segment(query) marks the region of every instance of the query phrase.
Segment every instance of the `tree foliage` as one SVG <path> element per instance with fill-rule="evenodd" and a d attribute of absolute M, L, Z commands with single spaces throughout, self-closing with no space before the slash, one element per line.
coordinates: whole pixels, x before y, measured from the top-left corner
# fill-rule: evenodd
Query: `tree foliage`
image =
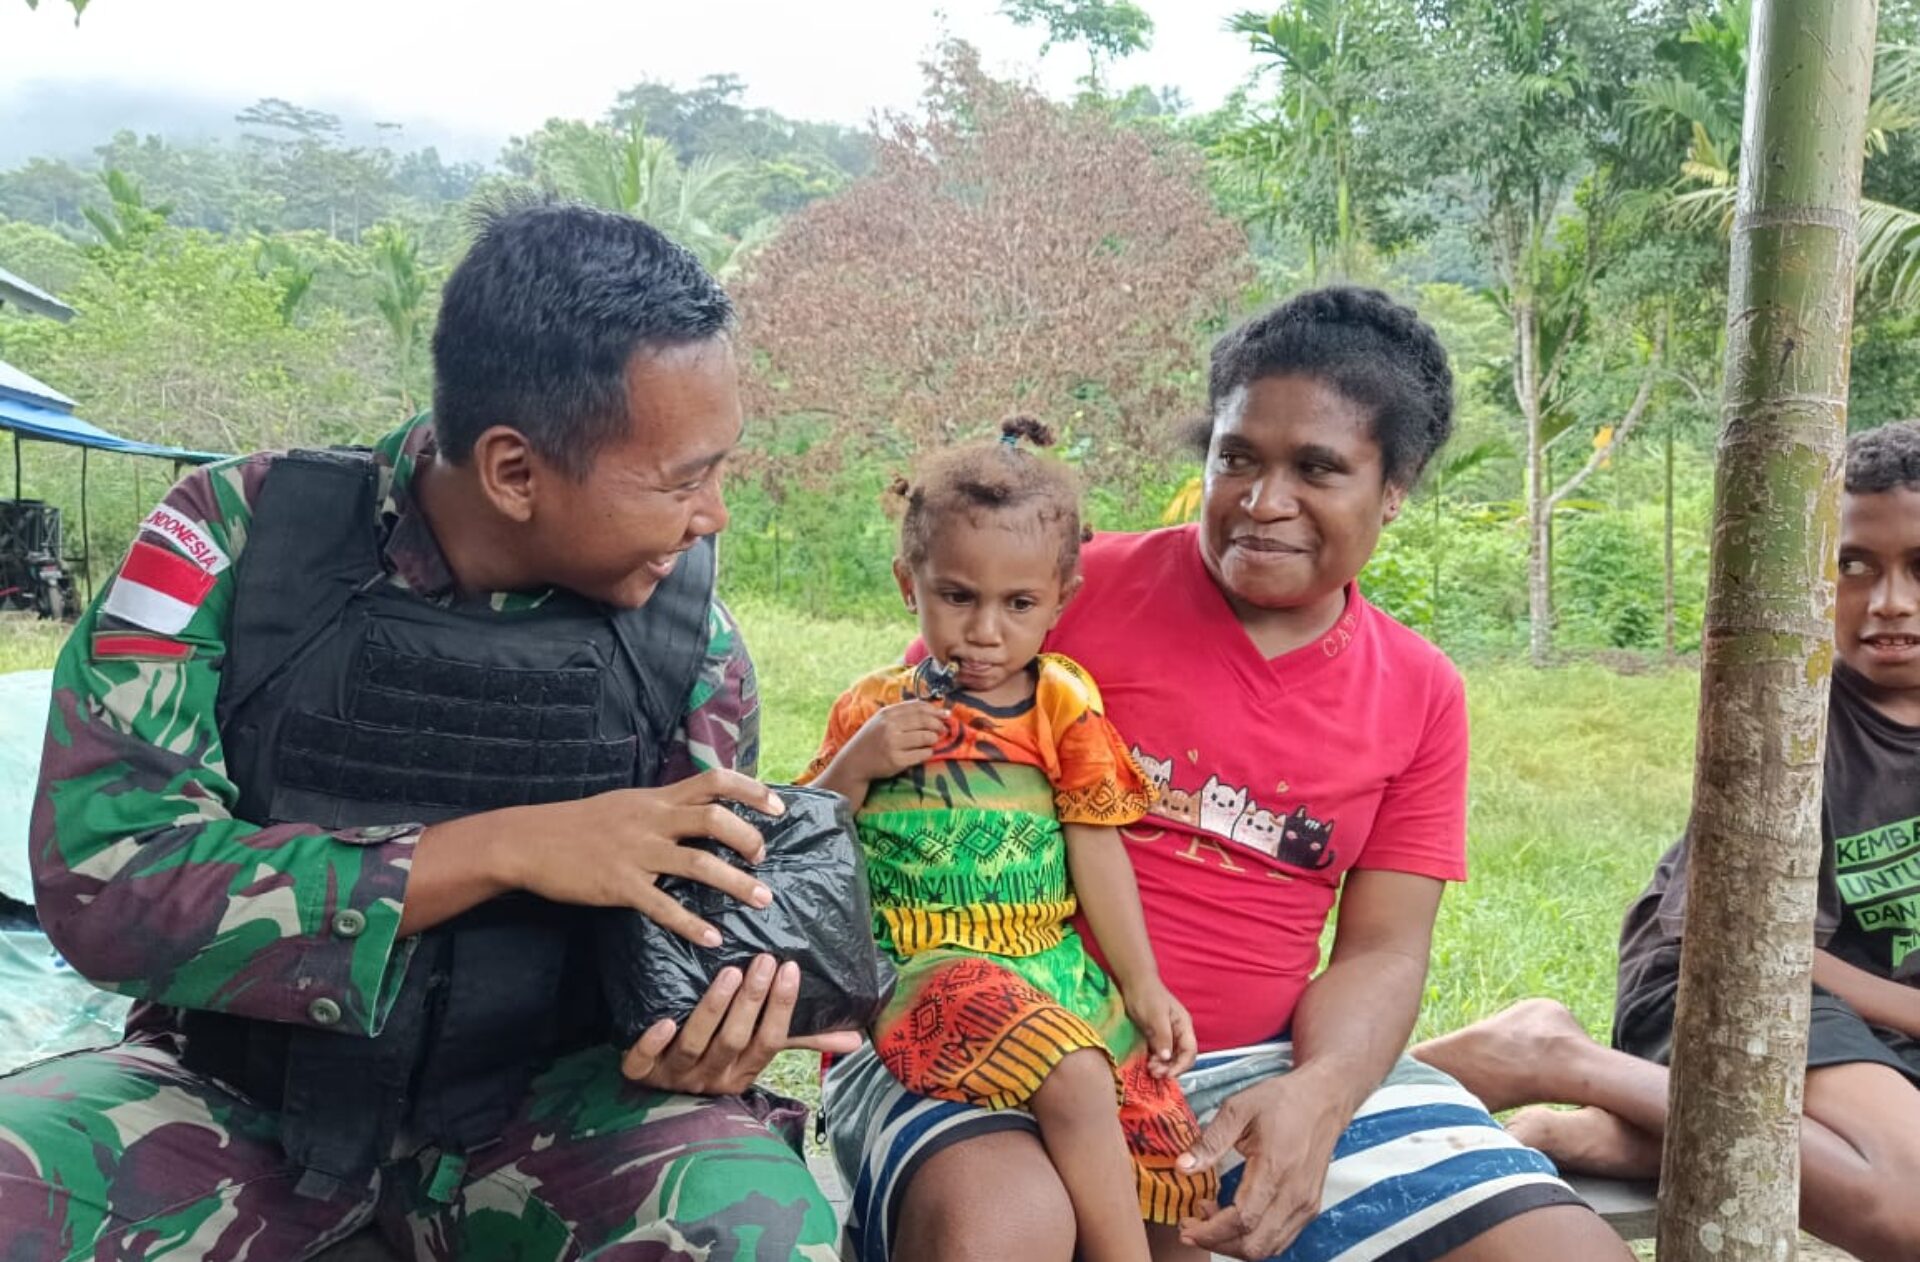
<path fill-rule="evenodd" d="M 1362 274 L 1362 255 L 1369 245 L 1390 246 L 1403 235 L 1396 204 L 1408 186 L 1408 167 L 1379 122 L 1407 104 L 1398 72 L 1407 27 L 1382 0 L 1289 0 L 1270 13 L 1245 11 L 1232 18 L 1229 28 L 1247 37 L 1250 48 L 1272 74 L 1276 90 L 1267 103 L 1245 109 L 1244 116 L 1213 141 L 1213 150 L 1256 214 L 1270 225 L 1283 221 L 1299 233 L 1308 247 L 1307 283 L 1330 277 L 1352 278 Z"/>
<path fill-rule="evenodd" d="M 1056 105 L 1027 88 L 992 81 L 966 46 L 950 45 L 930 69 L 925 116 L 895 119 L 876 145 L 875 172 L 793 218 L 740 289 L 746 337 L 757 359 L 751 403 L 776 443 L 814 433 L 809 456 L 816 466 L 869 454 L 899 460 L 936 445 L 985 432 L 1010 412 L 1032 413 L 1066 431 L 1073 452 L 1100 476 L 1118 475 L 1165 450 L 1172 425 L 1199 403 L 1195 385 L 1204 328 L 1218 326 L 1247 278 L 1244 238 L 1210 205 L 1197 152 L 1119 125 L 1102 111 Z"/>
<path fill-rule="evenodd" d="M 744 180 L 747 169 L 739 161 L 709 153 L 683 165 L 669 139 L 647 133 L 639 120 L 632 120 L 620 134 L 596 128 L 568 132 L 558 155 L 558 168 L 549 175 L 554 187 L 583 201 L 645 220 L 696 253 L 721 279 L 732 279 L 746 259 L 770 237 L 774 220 L 770 215 L 746 224 L 736 236 L 718 226 Z"/>
<path fill-rule="evenodd" d="M 1132 0 L 1004 0 L 999 11 L 1020 26 L 1040 26 L 1047 32 L 1041 54 L 1060 44 L 1083 44 L 1089 57 L 1089 70 L 1084 82 L 1090 92 L 1099 92 L 1101 62 L 1118 60 L 1149 47 L 1155 26 L 1151 17 Z"/>
<path fill-rule="evenodd" d="M 417 411 L 418 387 L 427 335 L 429 276 L 419 257 L 419 241 L 401 225 L 381 224 L 367 234 L 368 273 L 373 283 L 373 301 L 387 332 L 393 358 L 394 393 L 402 417 Z"/>
<path fill-rule="evenodd" d="M 249 243 L 162 224 L 140 235 L 88 248 L 82 268 L 61 295 L 82 314 L 68 324 L 0 317 L 0 355 L 76 398 L 81 414 L 152 440 L 220 452 L 377 434 L 379 419 L 365 390 L 378 344 L 360 340 L 338 313 L 318 312 L 304 326 L 283 320 L 284 286 L 258 270 Z"/>
<path fill-rule="evenodd" d="M 77 23 L 91 0 L 67 0 L 74 12 Z M 38 9 L 39 0 L 26 0 L 27 8 L 32 9 Z"/>
<path fill-rule="evenodd" d="M 1416 305 L 1450 347 L 1458 389 L 1457 434 L 1362 578 L 1370 597 L 1457 652 L 1513 652 L 1543 625 L 1557 649 L 1661 649 L 1669 587 L 1676 647 L 1698 644 L 1726 273 L 1726 238 L 1712 213 L 1676 219 L 1671 207 L 1737 173 L 1746 43 L 1743 0 L 1274 0 L 1235 19 L 1257 70 L 1217 109 L 1198 115 L 1175 93 L 1099 82 L 1153 33 L 1122 4 L 1007 3 L 1004 9 L 1095 70 L 1066 105 L 988 79 L 964 56 L 942 59 L 921 113 L 861 130 L 757 109 L 737 77 L 633 84 L 596 117 L 558 118 L 509 142 L 493 163 L 450 162 L 394 125 L 367 126 L 274 97 L 244 109 L 226 141 L 116 132 L 83 158 L 37 156 L 0 175 L 0 264 L 71 301 L 81 316 L 66 326 L 0 312 L 0 354 L 80 400 L 82 414 L 135 435 L 223 449 L 372 437 L 429 394 L 425 346 L 442 280 L 465 249 L 473 206 L 513 191 L 582 198 L 654 221 L 725 274 L 746 306 L 750 476 L 732 485 L 728 583 L 842 609 L 879 609 L 887 599 L 891 534 L 879 492 L 915 451 L 1028 410 L 1057 425 L 1088 472 L 1091 519 L 1110 529 L 1152 526 L 1196 467 L 1164 440 L 1173 422 L 1198 411 L 1204 346 L 1215 331 L 1303 285 L 1343 277 L 1386 287 Z M 1901 302 L 1908 240 L 1890 229 L 1880 281 L 1860 292 L 1849 415 L 1856 426 L 1911 415 L 1920 392 L 1920 315 Z M 1909 100 L 1920 3 L 1882 0 L 1876 137 L 1866 165 L 1867 196 L 1889 207 L 1920 207 L 1920 132 L 1887 107 Z M 98 552 L 115 544 L 95 495 Z"/>
<path fill-rule="evenodd" d="M 648 134 L 668 141 L 682 161 L 697 161 L 704 156 L 727 160 L 740 168 L 738 215 L 715 220 L 722 231 L 737 232 L 753 219 L 786 214 L 843 186 L 847 179 L 866 171 L 870 161 L 869 137 L 862 131 L 833 124 L 795 120 L 742 104 L 747 85 L 733 75 L 709 75 L 685 91 L 657 82 L 643 82 L 620 93 L 605 122 L 616 131 L 638 122 Z"/>
<path fill-rule="evenodd" d="M 1635 385 L 1624 411 L 1582 415 L 1574 409 L 1577 369 L 1596 358 L 1596 342 L 1616 338 L 1623 326 L 1597 319 L 1602 284 L 1647 241 L 1643 229 L 1652 204 L 1616 139 L 1626 90 L 1650 63 L 1654 30 L 1632 20 L 1637 6 L 1628 0 L 1519 0 L 1419 0 L 1422 28 L 1410 69 L 1432 110 L 1399 118 L 1432 174 L 1459 177 L 1476 197 L 1476 237 L 1494 279 L 1493 296 L 1512 326 L 1511 383 L 1521 428 L 1528 533 L 1530 653 L 1541 664 L 1552 650 L 1553 606 L 1552 543 L 1558 508 L 1583 485 L 1646 415 L 1663 371 L 1671 320 L 1656 303 L 1627 306 L 1627 366 Z M 1608 437 L 1563 477 L 1555 470 L 1553 447 L 1572 432 L 1598 433 L 1605 426 Z"/>
<path fill-rule="evenodd" d="M 139 185 L 119 169 L 109 169 L 102 178 L 110 196 L 110 209 L 103 211 L 88 207 L 83 212 L 88 222 L 108 248 L 115 251 L 135 251 L 166 224 L 173 212 L 170 205 L 149 206 Z"/>
<path fill-rule="evenodd" d="M 1732 230 L 1745 101 L 1752 0 L 1729 0 L 1710 11 L 1688 15 L 1686 30 L 1661 48 L 1663 70 L 1637 90 L 1632 105 L 1642 144 L 1678 141 L 1685 147 L 1675 181 L 1685 190 L 1674 201 L 1678 220 L 1683 224 L 1712 224 L 1724 232 Z M 1867 294 L 1908 310 L 1920 308 L 1920 210 L 1869 196 L 1862 200 L 1858 276 Z M 1889 154 L 1895 137 L 1920 126 L 1920 47 L 1883 43 L 1878 50 L 1865 139 L 1867 161 Z"/>

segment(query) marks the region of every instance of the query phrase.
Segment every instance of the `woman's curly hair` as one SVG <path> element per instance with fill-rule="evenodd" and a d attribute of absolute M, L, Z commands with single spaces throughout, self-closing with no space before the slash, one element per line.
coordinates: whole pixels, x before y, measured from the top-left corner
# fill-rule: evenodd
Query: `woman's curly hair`
<path fill-rule="evenodd" d="M 1237 393 L 1262 378 L 1296 375 L 1319 379 L 1373 414 L 1373 437 L 1381 449 L 1386 481 L 1409 489 L 1453 431 L 1453 379 L 1445 350 L 1434 330 L 1413 311 L 1377 289 L 1334 285 L 1302 293 L 1221 336 L 1212 350 L 1209 378 L 1209 415 L 1189 436 L 1203 448 L 1211 435 L 1213 420 Z"/>

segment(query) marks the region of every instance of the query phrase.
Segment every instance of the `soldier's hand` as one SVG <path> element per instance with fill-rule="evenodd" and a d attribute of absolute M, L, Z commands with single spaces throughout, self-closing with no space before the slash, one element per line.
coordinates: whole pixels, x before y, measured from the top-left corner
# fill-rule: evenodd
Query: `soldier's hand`
<path fill-rule="evenodd" d="M 799 968 L 791 962 L 777 965 L 772 956 L 758 955 L 745 972 L 731 967 L 722 970 L 682 1028 L 667 1019 L 653 1025 L 628 1051 L 621 1066 L 626 1077 L 661 1090 L 710 1095 L 737 1094 L 750 1087 L 778 1051 L 798 1047 L 844 1055 L 858 1048 L 860 1037 L 856 1031 L 791 1040 L 787 1033 L 799 989 Z"/>
<path fill-rule="evenodd" d="M 767 786 L 732 770 L 713 770 L 663 788 L 615 790 L 579 801 L 538 808 L 538 835 L 521 837 L 503 847 L 510 885 L 555 902 L 635 909 L 666 928 L 700 945 L 718 946 L 720 932 L 657 888 L 661 876 L 678 876 L 701 882 L 757 909 L 770 905 L 772 893 L 750 873 L 732 866 L 710 853 L 681 844 L 692 839 L 713 839 L 755 864 L 764 857 L 764 842 L 756 829 L 718 803 L 735 801 L 770 814 L 783 814 L 784 806 Z"/>

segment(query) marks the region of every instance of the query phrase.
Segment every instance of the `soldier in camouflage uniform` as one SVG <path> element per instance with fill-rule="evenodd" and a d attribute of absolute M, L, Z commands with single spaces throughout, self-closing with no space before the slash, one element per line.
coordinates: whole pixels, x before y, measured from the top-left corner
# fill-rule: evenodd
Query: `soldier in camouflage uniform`
<path fill-rule="evenodd" d="M 769 959 L 724 974 L 684 1026 L 658 1025 L 623 1053 L 603 1038 L 540 1061 L 497 1133 L 470 1147 L 445 1145 L 399 1101 L 378 1164 L 359 1180 L 317 1175 L 290 1156 L 273 1102 L 195 1064 L 186 1031 L 195 1015 L 223 1014 L 245 1032 L 294 1030 L 377 1045 L 423 936 L 511 891 L 553 904 L 631 906 L 698 940 L 712 931 L 652 886 L 656 873 L 687 874 L 757 905 L 771 896 L 747 874 L 676 843 L 708 834 L 755 859 L 760 839 L 714 801 L 778 805 L 755 781 L 758 709 L 750 658 L 725 608 L 709 600 L 703 657 L 655 787 L 474 814 L 434 823 L 314 824 L 238 816 L 232 734 L 217 724 L 244 557 L 278 455 L 252 455 L 192 473 L 167 495 L 61 655 L 31 836 L 38 914 L 57 947 L 96 984 L 139 1000 L 119 1047 L 57 1058 L 0 1079 L 0 1259 L 304 1258 L 371 1223 L 404 1256 L 431 1258 L 832 1259 L 835 1218 L 798 1157 L 803 1110 L 750 1084 L 785 1039 L 798 973 Z M 496 217 L 450 282 L 435 343 L 436 409 L 501 418 L 455 437 L 423 417 L 381 441 L 373 453 L 380 580 L 419 603 L 484 618 L 527 618 L 559 589 L 625 610 L 644 605 L 692 547 L 725 525 L 717 476 L 740 425 L 726 299 L 695 262 L 642 224 L 575 208 L 540 207 Z"/>

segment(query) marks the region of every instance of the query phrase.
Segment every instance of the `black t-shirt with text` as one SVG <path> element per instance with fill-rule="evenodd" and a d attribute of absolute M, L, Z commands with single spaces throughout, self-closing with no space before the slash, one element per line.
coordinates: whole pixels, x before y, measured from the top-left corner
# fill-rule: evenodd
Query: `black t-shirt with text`
<path fill-rule="evenodd" d="M 1824 851 L 1821 876 L 1820 926 L 1823 946 L 1836 957 L 1878 975 L 1906 982 L 1920 977 L 1920 728 L 1894 722 L 1864 699 L 1859 675 L 1837 665 L 1831 694 L 1823 812 Z"/>
<path fill-rule="evenodd" d="M 1920 728 L 1894 722 L 1867 701 L 1860 676 L 1843 665 L 1836 665 L 1830 692 L 1822 819 L 1823 848 L 1815 941 L 1840 959 L 1877 975 L 1903 981 L 1920 980 Z M 1676 979 L 1686 894 L 1685 837 L 1661 857 L 1652 882 L 1627 912 L 1621 939 L 1615 1034 L 1615 1043 L 1629 1047 L 1655 1032 L 1634 1027 L 1667 1020 Z"/>

